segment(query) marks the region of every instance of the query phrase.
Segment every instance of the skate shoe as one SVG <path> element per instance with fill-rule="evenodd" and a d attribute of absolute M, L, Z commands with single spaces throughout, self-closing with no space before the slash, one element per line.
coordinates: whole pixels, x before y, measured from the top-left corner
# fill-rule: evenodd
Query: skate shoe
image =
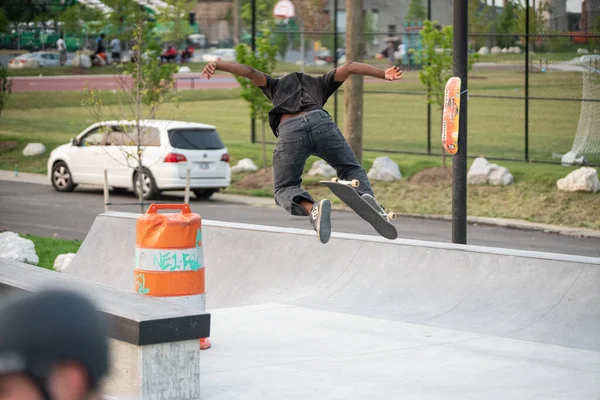
<path fill-rule="evenodd" d="M 379 204 L 375 198 L 371 195 L 367 193 L 365 193 L 361 195 L 362 199 L 366 201 L 369 205 L 379 212 L 385 214 L 385 210 L 383 205 Z"/>
<path fill-rule="evenodd" d="M 330 218 L 331 210 L 331 202 L 327 198 L 316 203 L 314 203 L 311 211 L 309 217 L 311 223 L 317 234 L 318 238 L 322 243 L 326 243 L 329 241 L 331 233 L 331 222 Z"/>

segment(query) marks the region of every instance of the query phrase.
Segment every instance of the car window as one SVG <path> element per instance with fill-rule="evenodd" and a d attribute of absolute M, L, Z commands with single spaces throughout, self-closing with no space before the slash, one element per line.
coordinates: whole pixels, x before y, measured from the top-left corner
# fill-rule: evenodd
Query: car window
<path fill-rule="evenodd" d="M 225 147 L 216 130 L 212 129 L 189 128 L 187 129 L 176 129 L 168 131 L 169 142 L 174 148 L 196 150 L 212 150 L 223 149 Z"/>
<path fill-rule="evenodd" d="M 105 134 L 105 130 L 101 127 L 97 127 L 89 132 L 81 139 L 80 144 L 81 147 L 93 146 L 97 146 L 102 144 Z"/>
<path fill-rule="evenodd" d="M 109 141 L 112 145 L 129 146 L 137 146 L 138 142 L 138 134 L 135 126 L 114 126 L 108 135 L 107 144 Z M 141 131 L 139 135 L 141 146 L 160 146 L 160 132 L 158 129 L 151 127 L 141 127 Z"/>

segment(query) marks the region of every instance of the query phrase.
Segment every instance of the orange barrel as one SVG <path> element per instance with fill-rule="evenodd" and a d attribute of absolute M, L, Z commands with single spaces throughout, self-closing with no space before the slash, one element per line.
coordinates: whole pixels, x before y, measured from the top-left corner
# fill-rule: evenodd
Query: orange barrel
<path fill-rule="evenodd" d="M 164 298 L 184 306 L 204 312 L 206 311 L 205 292 L 205 273 L 202 242 L 201 216 L 192 212 L 188 204 L 151 204 L 146 213 L 137 219 L 136 234 L 136 252 L 134 278 L 136 292 L 147 296 Z M 207 349 L 211 345 L 208 338 L 200 338 L 200 349 Z M 160 214 L 158 210 L 180 210 L 180 213 Z"/>

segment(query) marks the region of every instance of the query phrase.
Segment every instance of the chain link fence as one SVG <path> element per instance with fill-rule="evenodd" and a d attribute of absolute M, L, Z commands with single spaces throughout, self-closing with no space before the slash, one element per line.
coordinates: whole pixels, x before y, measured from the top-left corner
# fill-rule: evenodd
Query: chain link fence
<path fill-rule="evenodd" d="M 493 11 L 482 3 L 479 10 L 470 9 L 470 57 L 477 57 L 469 73 L 469 104 L 468 121 L 470 158 L 483 155 L 487 158 L 550 163 L 583 162 L 600 166 L 600 2 L 575 0 L 561 1 L 552 0 L 544 3 L 530 1 L 529 8 L 523 0 L 511 11 L 502 6 Z M 422 68 L 416 55 L 422 46 L 421 24 L 406 24 L 399 33 L 366 32 L 363 36 L 364 61 L 382 68 L 398 64 L 404 71 L 401 83 L 392 83 L 366 78 L 364 88 L 364 146 L 366 151 L 441 155 L 441 108 L 436 104 L 428 105 L 425 86 L 419 78 Z M 294 32 L 275 30 L 275 39 L 278 44 L 282 61 L 298 64 L 301 69 L 304 52 L 304 71 L 319 74 L 334 67 L 334 32 Z M 344 127 L 343 86 L 326 107 L 343 131 Z M 339 31 L 337 43 L 338 63 L 344 63 L 345 34 Z"/>

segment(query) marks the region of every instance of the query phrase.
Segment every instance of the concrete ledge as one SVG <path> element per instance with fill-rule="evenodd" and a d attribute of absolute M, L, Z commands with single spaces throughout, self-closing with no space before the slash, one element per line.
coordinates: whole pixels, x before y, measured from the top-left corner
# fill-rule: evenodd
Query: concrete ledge
<path fill-rule="evenodd" d="M 200 398 L 200 357 L 199 338 L 210 336 L 210 314 L 194 311 L 169 302 L 113 288 L 102 284 L 29 265 L 0 258 L 0 297 L 13 294 L 33 292 L 48 288 L 58 288 L 80 292 L 90 298 L 103 313 L 109 323 L 111 356 L 111 372 L 103 385 L 103 390 L 108 396 L 156 399 L 165 400 L 196 399 Z"/>

